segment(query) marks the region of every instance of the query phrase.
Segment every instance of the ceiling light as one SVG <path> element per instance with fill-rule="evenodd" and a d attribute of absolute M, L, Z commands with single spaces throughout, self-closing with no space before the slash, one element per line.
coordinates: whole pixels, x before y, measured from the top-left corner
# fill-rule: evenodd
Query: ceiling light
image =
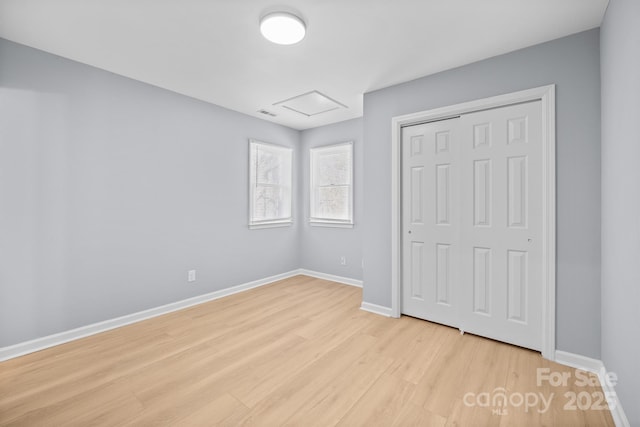
<path fill-rule="evenodd" d="M 306 31 L 306 27 L 304 21 L 296 15 L 286 12 L 275 12 L 265 15 L 260 22 L 260 30 L 263 36 L 268 40 L 274 43 L 284 45 L 289 45 L 297 43 L 304 38 Z"/>

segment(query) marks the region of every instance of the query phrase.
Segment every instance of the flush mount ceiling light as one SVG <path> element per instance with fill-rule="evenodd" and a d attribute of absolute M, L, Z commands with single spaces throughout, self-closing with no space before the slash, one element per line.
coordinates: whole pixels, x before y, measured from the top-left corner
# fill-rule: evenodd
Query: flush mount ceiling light
<path fill-rule="evenodd" d="M 260 30 L 263 36 L 268 40 L 274 43 L 284 45 L 289 45 L 297 43 L 304 38 L 306 31 L 306 26 L 303 20 L 294 14 L 287 12 L 274 12 L 266 15 L 260 20 Z"/>

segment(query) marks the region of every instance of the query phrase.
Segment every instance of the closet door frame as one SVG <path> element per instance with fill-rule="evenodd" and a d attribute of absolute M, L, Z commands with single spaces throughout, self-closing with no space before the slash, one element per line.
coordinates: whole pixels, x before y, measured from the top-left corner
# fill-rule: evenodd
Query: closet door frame
<path fill-rule="evenodd" d="M 402 268 L 402 163 L 402 127 L 455 117 L 462 114 L 538 100 L 541 100 L 542 116 L 542 176 L 543 180 L 542 191 L 543 195 L 542 242 L 543 279 L 542 290 L 542 357 L 551 360 L 555 360 L 556 288 L 556 178 L 555 137 L 556 133 L 555 118 L 555 85 L 540 87 L 439 108 L 413 113 L 392 118 L 392 144 L 391 168 L 392 172 L 391 237 L 392 275 L 391 279 L 392 297 L 391 316 L 397 318 L 401 316 Z"/>

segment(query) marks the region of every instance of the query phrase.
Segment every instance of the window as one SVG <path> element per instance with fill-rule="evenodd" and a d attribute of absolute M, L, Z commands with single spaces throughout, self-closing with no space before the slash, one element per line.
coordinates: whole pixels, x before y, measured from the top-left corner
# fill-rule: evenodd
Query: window
<path fill-rule="evenodd" d="M 310 169 L 311 173 L 310 180 L 310 225 L 344 227 L 353 227 L 353 146 L 352 142 L 310 149 Z"/>
<path fill-rule="evenodd" d="M 249 222 L 249 228 L 262 228 L 292 225 L 292 149 L 285 147 L 269 144 L 254 140 L 250 140 L 249 149 L 250 147 L 249 178 L 250 187 L 249 202 L 250 207 Z"/>

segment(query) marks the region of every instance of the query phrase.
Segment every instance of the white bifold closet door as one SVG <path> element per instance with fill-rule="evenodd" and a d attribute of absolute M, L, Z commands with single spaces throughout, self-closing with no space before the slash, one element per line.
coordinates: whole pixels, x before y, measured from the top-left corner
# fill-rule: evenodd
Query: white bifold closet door
<path fill-rule="evenodd" d="M 542 274 L 542 189 L 541 104 L 537 101 L 466 114 L 457 118 L 402 128 L 403 173 L 402 196 L 403 222 L 402 313 L 456 327 L 465 331 L 536 350 L 541 350 Z"/>
<path fill-rule="evenodd" d="M 459 119 L 452 119 L 407 127 L 402 130 L 402 165 L 403 259 L 402 313 L 453 326 L 459 326 L 459 309 L 461 298 L 457 284 L 461 282 L 460 268 L 460 210 L 459 203 L 460 159 L 458 135 Z"/>

